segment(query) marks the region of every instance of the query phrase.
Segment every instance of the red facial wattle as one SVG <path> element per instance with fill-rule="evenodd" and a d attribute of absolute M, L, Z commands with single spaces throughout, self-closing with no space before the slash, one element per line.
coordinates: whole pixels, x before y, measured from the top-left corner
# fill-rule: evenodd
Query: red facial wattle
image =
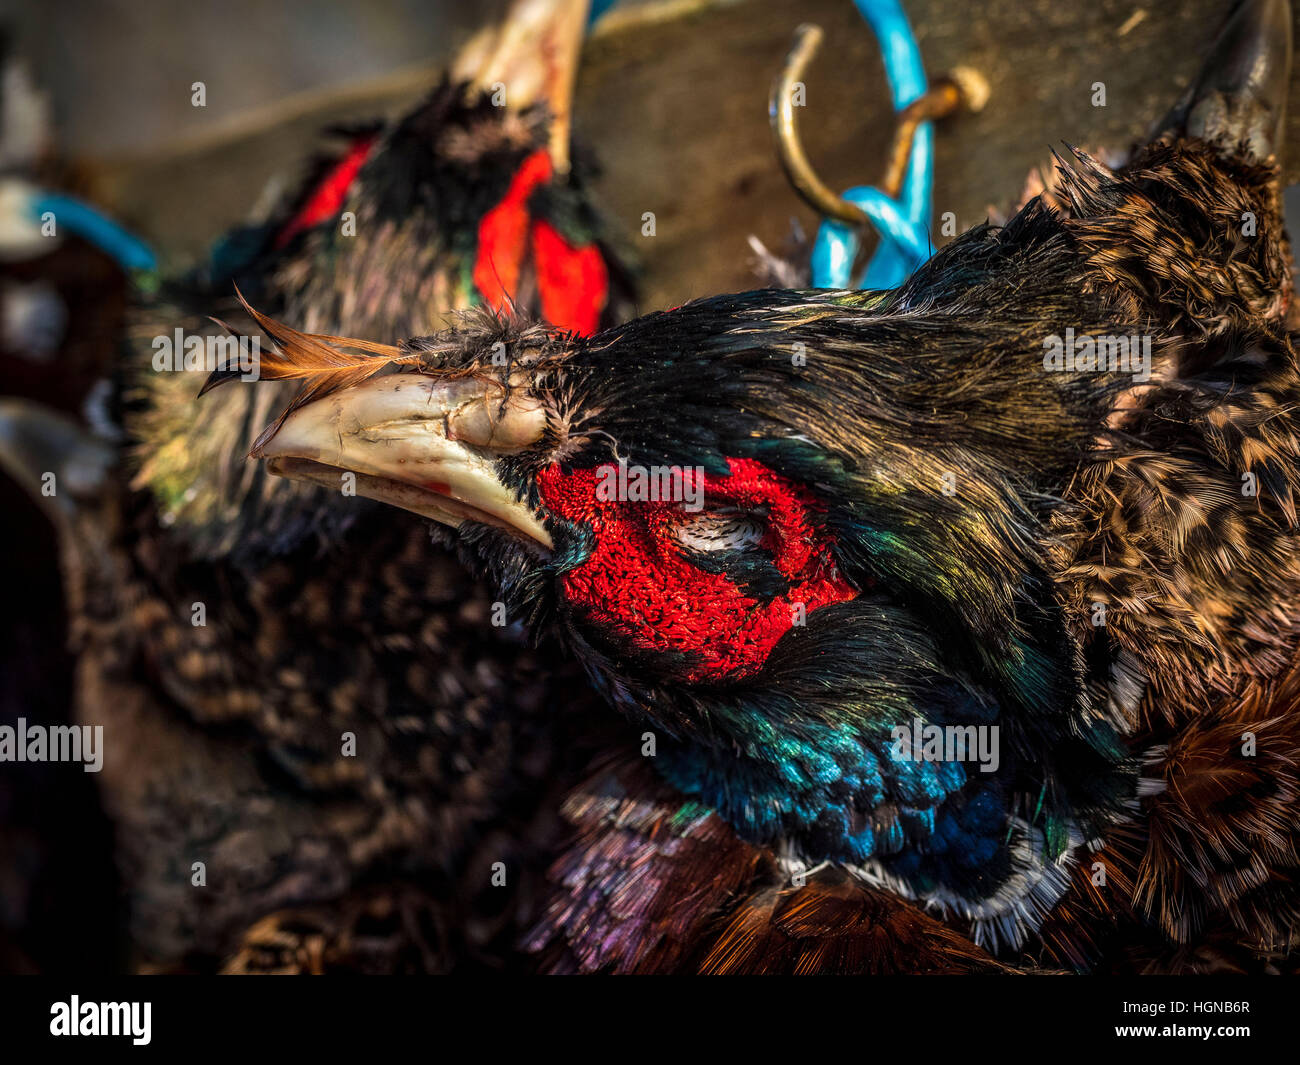
<path fill-rule="evenodd" d="M 595 332 L 608 297 L 608 272 L 599 249 L 595 244 L 573 244 L 547 221 L 532 218 L 528 202 L 535 189 L 552 179 L 552 163 L 546 150 L 537 150 L 518 168 L 502 201 L 484 216 L 479 226 L 476 260 L 473 271 L 474 285 L 486 303 L 498 311 L 505 310 L 517 291 L 525 257 L 531 251 L 536 272 L 542 316 L 554 326 L 586 336 Z"/>
<path fill-rule="evenodd" d="M 859 593 L 839 575 L 833 556 L 834 540 L 819 524 L 819 507 L 807 492 L 753 460 L 729 459 L 730 476 L 713 476 L 686 469 L 681 472 L 688 497 L 702 476 L 704 497 L 711 506 L 731 506 L 744 510 L 762 510 L 765 532 L 758 544 L 788 584 L 785 592 L 765 601 L 751 596 L 726 573 L 709 572 L 695 564 L 672 537 L 674 525 L 692 518 L 681 502 L 605 501 L 597 491 L 603 479 L 600 467 L 563 473 L 557 465 L 546 469 L 538 480 L 543 504 L 559 517 L 591 526 L 595 544 L 587 560 L 561 577 L 561 592 L 568 604 L 579 609 L 589 622 L 641 651 L 684 654 L 691 663 L 680 675 L 684 681 L 699 683 L 748 675 L 762 668 L 775 644 L 802 618 L 823 606 L 853 599 Z"/>

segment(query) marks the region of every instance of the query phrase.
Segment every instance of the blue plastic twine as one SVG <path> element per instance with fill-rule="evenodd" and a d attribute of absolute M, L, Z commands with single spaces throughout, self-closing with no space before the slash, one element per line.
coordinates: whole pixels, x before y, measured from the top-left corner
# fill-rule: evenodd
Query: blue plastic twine
<path fill-rule="evenodd" d="M 931 211 L 934 145 L 933 123 L 927 121 L 918 125 L 899 201 L 895 201 L 869 185 L 850 189 L 843 197 L 865 212 L 880 236 L 880 242 L 856 288 L 883 289 L 896 287 L 931 254 L 929 227 Z M 896 113 L 923 95 L 928 90 L 919 48 L 899 0 L 855 0 L 856 6 L 871 26 L 880 44 L 894 109 Z M 812 251 L 812 284 L 822 288 L 853 288 L 852 266 L 861 244 L 857 229 L 837 221 L 822 222 Z"/>
<path fill-rule="evenodd" d="M 588 17 L 588 27 L 593 26 L 599 18 L 615 4 L 617 0 L 593 0 L 590 7 Z"/>
<path fill-rule="evenodd" d="M 73 197 L 53 192 L 37 191 L 30 201 L 29 209 L 37 220 L 47 212 L 53 213 L 57 222 L 111 256 L 127 271 L 137 270 L 152 271 L 156 265 L 156 258 L 148 245 L 90 205 Z"/>

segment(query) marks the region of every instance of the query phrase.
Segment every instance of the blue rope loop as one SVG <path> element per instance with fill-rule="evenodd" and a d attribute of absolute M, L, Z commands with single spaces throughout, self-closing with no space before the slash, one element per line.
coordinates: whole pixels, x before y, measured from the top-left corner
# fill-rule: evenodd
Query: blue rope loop
<path fill-rule="evenodd" d="M 815 287 L 840 289 L 854 287 L 881 289 L 896 287 L 931 255 L 929 228 L 932 205 L 934 146 L 933 124 L 927 121 L 919 125 L 912 145 L 907 172 L 898 201 L 867 185 L 847 191 L 843 197 L 863 210 L 880 236 L 880 243 L 856 287 L 852 280 L 852 267 L 861 245 L 857 229 L 832 220 L 821 224 L 812 252 L 812 282 Z M 927 84 L 918 44 L 899 0 L 854 0 L 879 41 L 894 108 L 896 113 L 926 93 Z"/>
<path fill-rule="evenodd" d="M 39 190 L 34 193 L 28 206 L 32 216 L 38 220 L 47 212 L 54 214 L 56 224 L 81 237 L 115 259 L 125 271 L 153 271 L 156 267 L 156 258 L 151 248 L 142 240 L 95 208 L 81 200 L 64 194 Z"/>

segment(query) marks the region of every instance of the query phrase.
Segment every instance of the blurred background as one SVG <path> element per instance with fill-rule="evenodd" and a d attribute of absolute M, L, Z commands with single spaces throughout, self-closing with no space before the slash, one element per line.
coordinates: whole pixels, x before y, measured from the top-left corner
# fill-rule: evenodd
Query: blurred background
<path fill-rule="evenodd" d="M 249 218 L 276 188 L 296 178 L 326 124 L 399 113 L 427 90 L 449 55 L 506 8 L 503 0 L 339 0 L 329 3 L 200 0 L 181 6 L 161 0 L 2 0 L 0 14 L 14 54 L 49 102 L 49 145 L 89 196 L 154 244 L 169 269 L 194 262 L 227 227 Z M 597 198 L 633 241 L 644 272 L 645 310 L 748 284 L 747 234 L 779 246 L 793 217 L 814 224 L 774 163 L 766 111 L 768 88 L 801 21 L 825 28 L 827 41 L 808 74 L 809 106 L 802 130 L 811 158 L 835 189 L 876 180 L 893 127 L 876 40 L 849 0 L 621 0 L 600 15 L 589 34 L 575 100 L 575 132 L 600 163 Z M 935 210 L 955 212 L 961 228 L 1014 201 L 1031 170 L 1063 139 L 1082 146 L 1123 148 L 1163 111 L 1189 78 L 1228 5 L 1223 0 L 1107 1 L 1067 6 L 1044 0 L 911 0 L 905 5 L 931 75 L 964 65 L 981 72 L 993 89 L 986 109 L 941 123 L 937 140 Z M 639 238 L 641 214 L 656 211 L 658 233 L 652 241 Z M 190 86 L 205 83 L 206 107 L 192 107 Z M 1106 106 L 1092 106 L 1092 84 L 1106 83 Z M 1300 121 L 1299 98 L 1290 109 L 1292 125 Z"/>

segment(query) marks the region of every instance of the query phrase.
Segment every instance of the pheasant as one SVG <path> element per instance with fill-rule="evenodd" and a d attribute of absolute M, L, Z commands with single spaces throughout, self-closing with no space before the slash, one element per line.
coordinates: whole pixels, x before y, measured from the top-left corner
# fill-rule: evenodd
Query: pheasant
<path fill-rule="evenodd" d="M 567 110 L 587 4 L 521 0 L 504 24 L 475 38 L 428 100 L 393 125 L 348 129 L 342 151 L 318 164 L 298 196 L 267 223 L 230 234 L 204 273 L 164 285 L 157 300 L 136 310 L 113 403 L 127 439 L 111 444 L 35 407 L 6 400 L 0 414 L 3 459 L 40 499 L 40 471 L 53 472 L 57 491 L 45 499 L 60 533 L 76 663 L 77 722 L 104 726 L 105 762 L 96 782 L 113 825 L 128 914 L 126 964 L 147 970 L 424 971 L 513 965 L 518 924 L 539 890 L 529 864 L 558 828 L 552 804 L 542 800 L 583 749 L 563 723 L 583 715 L 575 668 L 551 667 L 547 650 L 525 647 L 519 627 L 494 623 L 494 600 L 416 525 L 393 527 L 373 505 L 339 491 L 277 482 L 242 464 L 241 433 L 264 417 L 268 396 L 232 389 L 198 405 L 199 375 L 183 371 L 186 352 L 208 353 L 220 331 L 205 315 L 233 313 L 221 301 L 234 281 L 279 311 L 327 332 L 432 330 L 456 306 L 517 307 L 580 334 L 627 314 L 628 280 L 604 242 L 569 156 Z"/>
<path fill-rule="evenodd" d="M 892 292 L 766 290 L 706 298 L 587 337 L 486 310 L 428 337 L 310 335 L 257 311 L 264 378 L 299 380 L 302 391 L 259 436 L 252 454 L 282 478 L 328 484 L 351 472 L 359 494 L 438 521 L 516 619 L 561 641 L 608 705 L 630 723 L 636 754 L 610 757 L 564 806 L 579 835 L 554 866 L 555 897 L 528 942 L 558 971 L 995 971 L 1018 968 L 1172 971 L 1294 968 L 1300 910 L 1296 893 L 1300 732 L 1295 498 L 1300 370 L 1285 318 L 1292 291 L 1275 164 L 1292 53 L 1286 0 L 1246 0 L 1228 19 L 1204 71 L 1145 146 L 1117 171 L 1072 148 L 1059 160 L 1058 206 L 1035 198 L 1005 224 L 968 230 Z"/>

